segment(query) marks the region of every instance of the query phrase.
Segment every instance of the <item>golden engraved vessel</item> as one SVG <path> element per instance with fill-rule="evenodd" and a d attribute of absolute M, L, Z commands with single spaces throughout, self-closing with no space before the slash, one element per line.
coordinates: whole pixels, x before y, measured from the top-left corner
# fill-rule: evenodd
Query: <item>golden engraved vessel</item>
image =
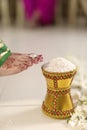
<path fill-rule="evenodd" d="M 54 118 L 62 119 L 70 117 L 73 112 L 74 112 L 74 108 L 70 93 L 70 87 L 73 79 L 76 72 L 76 69 L 75 69 L 72 71 L 64 73 L 50 72 L 46 71 L 44 68 L 46 64 L 45 63 L 42 67 L 42 71 L 44 76 L 45 76 L 47 85 L 47 92 L 44 102 L 43 100 L 42 108 L 43 112 L 47 115 Z"/>

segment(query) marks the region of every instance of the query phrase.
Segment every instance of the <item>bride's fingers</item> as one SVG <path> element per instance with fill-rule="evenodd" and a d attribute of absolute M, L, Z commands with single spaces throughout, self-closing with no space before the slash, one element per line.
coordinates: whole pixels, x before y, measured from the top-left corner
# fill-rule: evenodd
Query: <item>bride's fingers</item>
<path fill-rule="evenodd" d="M 43 60 L 43 56 L 42 55 L 38 55 L 38 59 L 41 63 Z"/>
<path fill-rule="evenodd" d="M 38 63 L 43 61 L 43 56 L 42 55 L 38 55 L 31 53 L 33 54 L 29 54 L 29 56 L 34 64 L 38 64 Z"/>
<path fill-rule="evenodd" d="M 42 55 L 38 55 L 34 53 L 27 54 L 23 53 L 25 54 L 17 53 L 13 53 L 12 56 L 13 57 L 17 58 L 19 61 L 23 61 L 27 60 L 28 61 L 27 57 L 28 58 L 33 62 L 33 63 L 42 62 L 43 60 L 43 56 Z M 34 61 L 35 61 L 36 62 L 34 62 Z"/>
<path fill-rule="evenodd" d="M 42 55 L 38 55 L 33 61 L 35 64 L 39 64 L 38 63 L 43 61 L 43 59 Z"/>

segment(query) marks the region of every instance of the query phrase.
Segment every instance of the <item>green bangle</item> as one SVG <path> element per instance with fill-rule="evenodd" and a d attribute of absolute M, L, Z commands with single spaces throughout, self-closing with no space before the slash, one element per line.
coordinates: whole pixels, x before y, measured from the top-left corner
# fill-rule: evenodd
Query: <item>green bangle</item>
<path fill-rule="evenodd" d="M 0 40 L 0 68 L 2 66 L 7 59 L 11 54 L 11 52 L 7 46 L 6 46 L 2 40 Z"/>
<path fill-rule="evenodd" d="M 0 54 L 8 49 L 7 48 L 7 47 L 4 43 L 3 45 L 0 49 Z"/>
<path fill-rule="evenodd" d="M 11 51 L 10 50 L 3 56 L 2 57 L 0 60 L 0 68 L 2 66 L 7 59 L 11 54 Z"/>

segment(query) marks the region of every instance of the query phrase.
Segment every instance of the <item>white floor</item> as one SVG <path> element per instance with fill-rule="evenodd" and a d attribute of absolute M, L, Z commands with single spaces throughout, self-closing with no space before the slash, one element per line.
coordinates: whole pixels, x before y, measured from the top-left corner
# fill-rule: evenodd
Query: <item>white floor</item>
<path fill-rule="evenodd" d="M 65 57 L 68 55 L 80 56 L 82 57 L 87 56 L 87 30 L 85 29 L 69 29 L 63 28 L 63 29 L 55 27 L 56 28 L 46 28 L 40 29 L 42 28 L 36 29 L 15 29 L 10 28 L 4 29 L 0 29 L 0 35 L 1 39 L 3 39 L 12 51 L 26 53 L 30 53 L 35 52 L 33 53 L 43 54 L 44 58 L 44 62 L 37 65 L 19 74 L 12 76 L 4 77 L 0 77 L 0 101 L 3 102 L 17 101 L 28 100 L 43 100 L 46 92 L 46 87 L 45 80 L 42 74 L 41 69 L 41 65 L 49 60 L 53 58 L 62 56 Z"/>
<path fill-rule="evenodd" d="M 68 120 L 59 120 L 53 119 L 48 117 L 42 113 L 41 109 L 42 108 L 38 105 L 31 106 L 33 105 L 27 106 L 1 106 L 0 104 L 0 129 L 3 130 L 45 130 L 43 129 L 48 130 L 48 129 L 53 130 L 58 130 L 58 128 L 61 128 L 61 130 L 68 130 L 72 129 L 68 126 L 67 121 Z"/>

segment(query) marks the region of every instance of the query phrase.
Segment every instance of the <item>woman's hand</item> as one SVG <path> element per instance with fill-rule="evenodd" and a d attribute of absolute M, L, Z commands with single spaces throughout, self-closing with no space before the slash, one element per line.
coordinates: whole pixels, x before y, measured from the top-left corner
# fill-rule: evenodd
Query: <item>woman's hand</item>
<path fill-rule="evenodd" d="M 15 53 L 12 53 L 5 62 L 0 68 L 0 76 L 3 76 L 16 74 L 21 72 L 32 66 L 34 64 L 38 64 L 38 63 L 43 61 L 43 59 L 42 55 L 36 55 L 32 53 L 30 54 Z"/>

